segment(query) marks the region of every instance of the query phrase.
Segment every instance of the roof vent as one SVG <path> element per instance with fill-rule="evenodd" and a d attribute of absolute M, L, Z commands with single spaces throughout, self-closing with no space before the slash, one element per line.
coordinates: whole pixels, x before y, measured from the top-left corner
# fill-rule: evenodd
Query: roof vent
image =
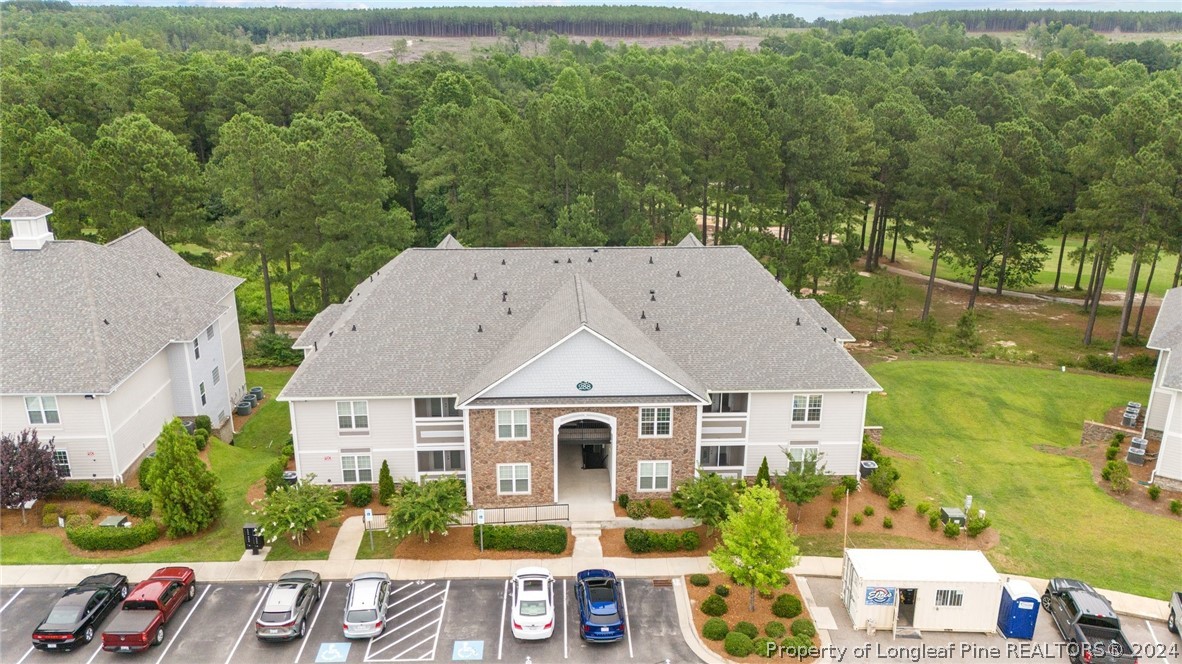
<path fill-rule="evenodd" d="M 506 265 L 506 260 L 502 258 L 501 265 Z"/>
<path fill-rule="evenodd" d="M 512 315 L 512 311 L 510 306 L 507 310 L 507 315 Z"/>
<path fill-rule="evenodd" d="M 507 291 L 503 291 L 502 294 L 502 302 L 506 302 L 508 293 Z"/>
<path fill-rule="evenodd" d="M 109 325 L 109 320 L 107 319 L 103 319 L 103 321 L 105 325 Z"/>
<path fill-rule="evenodd" d="M 370 275 L 369 277 L 369 281 L 372 282 L 373 280 L 373 275 Z"/>
<path fill-rule="evenodd" d="M 474 272 L 472 280 L 478 280 L 477 273 Z"/>
<path fill-rule="evenodd" d="M 659 332 L 660 330 L 659 321 L 655 326 L 655 331 Z"/>
<path fill-rule="evenodd" d="M 825 332 L 827 332 L 827 326 L 822 326 L 822 330 Z"/>
<path fill-rule="evenodd" d="M 478 329 L 477 331 L 478 333 L 482 333 L 483 332 L 482 325 L 478 325 Z"/>
<path fill-rule="evenodd" d="M 800 319 L 798 316 L 796 319 L 796 326 L 800 326 L 801 324 Z"/>
<path fill-rule="evenodd" d="M 676 277 L 680 278 L 682 276 L 680 272 L 681 271 L 677 271 L 676 273 Z"/>
<path fill-rule="evenodd" d="M 588 263 L 592 263 L 593 262 L 591 257 L 589 256 L 587 260 Z"/>
<path fill-rule="evenodd" d="M 655 294 L 651 294 L 650 297 L 650 301 L 656 301 Z"/>
<path fill-rule="evenodd" d="M 162 278 L 162 276 L 159 271 L 155 271 L 157 272 L 155 273 L 158 278 Z"/>
<path fill-rule="evenodd" d="M 347 300 L 347 302 L 351 302 L 353 298 L 351 295 Z"/>
<path fill-rule="evenodd" d="M 568 259 L 567 263 L 570 264 L 573 262 L 571 258 L 569 256 Z"/>
<path fill-rule="evenodd" d="M 599 251 L 599 249 L 598 248 L 594 248 L 592 249 L 593 253 L 598 253 Z"/>
<path fill-rule="evenodd" d="M 335 331 L 331 330 L 329 332 L 329 337 L 332 337 Z"/>
<path fill-rule="evenodd" d="M 649 264 L 653 264 L 654 262 L 653 258 L 650 254 L 649 260 Z"/>
<path fill-rule="evenodd" d="M 640 317 L 641 320 L 645 320 L 646 319 L 646 315 L 644 310 L 642 310 Z"/>
<path fill-rule="evenodd" d="M 357 328 L 355 324 L 354 323 L 351 327 L 351 331 L 356 332 L 357 330 Z"/>
<path fill-rule="evenodd" d="M 559 259 L 555 259 L 553 260 L 554 264 L 559 264 Z"/>
<path fill-rule="evenodd" d="M 314 351 L 318 351 L 318 342 L 314 341 L 313 343 L 313 347 Z"/>

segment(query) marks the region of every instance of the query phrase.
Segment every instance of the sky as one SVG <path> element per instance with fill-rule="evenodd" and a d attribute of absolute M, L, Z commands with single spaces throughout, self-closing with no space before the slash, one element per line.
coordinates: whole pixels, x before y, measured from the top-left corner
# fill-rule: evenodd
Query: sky
<path fill-rule="evenodd" d="M 610 2 L 555 0 L 461 0 L 457 1 L 351 0 L 334 1 L 323 0 L 73 0 L 73 4 L 94 5 L 136 5 L 167 6 L 186 5 L 247 7 L 254 6 L 281 6 L 305 8 L 395 8 L 444 6 L 627 5 L 672 6 L 704 11 L 743 14 L 758 13 L 762 15 L 789 13 L 810 20 L 818 18 L 841 19 L 856 16 L 883 14 L 906 14 L 943 9 L 1039 9 L 1043 8 L 1092 10 L 1182 11 L 1182 0 L 974 0 L 807 0 L 803 1 L 741 0 L 714 1 L 700 0 L 621 0 Z"/>

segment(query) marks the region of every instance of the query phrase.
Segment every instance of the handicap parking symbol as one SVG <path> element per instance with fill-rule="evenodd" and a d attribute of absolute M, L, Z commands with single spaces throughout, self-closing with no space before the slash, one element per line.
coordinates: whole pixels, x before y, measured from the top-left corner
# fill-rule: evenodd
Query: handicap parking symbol
<path fill-rule="evenodd" d="M 453 661 L 481 661 L 483 658 L 483 640 L 469 641 L 460 641 L 458 640 L 454 642 L 453 651 Z"/>
<path fill-rule="evenodd" d="M 346 662 L 351 644 L 346 642 L 321 643 L 315 661 L 318 664 L 327 664 L 331 663 Z"/>

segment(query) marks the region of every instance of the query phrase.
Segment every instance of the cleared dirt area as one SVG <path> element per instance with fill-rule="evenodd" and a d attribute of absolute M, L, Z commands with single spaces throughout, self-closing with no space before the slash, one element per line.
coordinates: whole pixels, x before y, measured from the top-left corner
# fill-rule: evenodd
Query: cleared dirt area
<path fill-rule="evenodd" d="M 509 41 L 498 37 L 427 37 L 400 35 L 381 36 L 302 41 L 277 41 L 259 46 L 257 50 L 293 51 L 305 48 L 321 48 L 335 50 L 345 54 L 358 54 L 384 64 L 395 57 L 399 63 L 414 62 L 433 52 L 447 52 L 462 60 L 466 60 L 500 46 L 508 45 Z M 756 50 L 764 35 L 691 36 L 682 37 L 672 36 L 616 38 L 579 35 L 561 35 L 574 43 L 600 41 L 612 46 L 622 43 L 650 48 L 690 45 L 707 41 L 732 49 Z M 546 41 L 537 42 L 527 41 L 520 45 L 520 51 L 525 55 L 540 55 L 546 51 Z"/>

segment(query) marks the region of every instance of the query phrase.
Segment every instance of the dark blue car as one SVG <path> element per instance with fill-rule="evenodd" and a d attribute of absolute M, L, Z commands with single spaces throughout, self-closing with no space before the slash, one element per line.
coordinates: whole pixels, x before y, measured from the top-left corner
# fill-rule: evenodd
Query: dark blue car
<path fill-rule="evenodd" d="M 620 640 L 625 636 L 625 619 L 619 583 L 614 573 L 604 569 L 592 569 L 579 572 L 576 581 L 575 594 L 579 612 L 580 624 L 580 635 L 584 640 L 608 642 Z"/>

